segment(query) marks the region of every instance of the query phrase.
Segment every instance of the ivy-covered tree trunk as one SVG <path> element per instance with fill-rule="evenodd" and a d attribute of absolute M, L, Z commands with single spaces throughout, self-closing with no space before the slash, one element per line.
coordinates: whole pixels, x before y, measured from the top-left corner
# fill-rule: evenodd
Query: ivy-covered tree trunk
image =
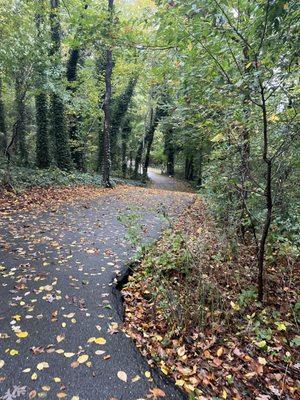
<path fill-rule="evenodd" d="M 50 165 L 49 137 L 48 134 L 48 118 L 47 101 L 47 97 L 46 93 L 42 92 L 37 94 L 35 99 L 36 111 L 36 122 L 37 126 L 36 137 L 36 163 L 38 168 L 48 168 Z"/>
<path fill-rule="evenodd" d="M 102 182 L 105 187 L 113 187 L 110 180 L 111 162 L 110 144 L 111 124 L 111 100 L 112 90 L 111 79 L 113 67 L 113 61 L 112 50 L 109 46 L 106 51 L 105 79 L 105 95 L 103 105 L 104 116 L 103 135 L 103 151 L 102 174 Z M 108 0 L 109 24 L 112 25 L 113 14 L 114 0 Z"/>
<path fill-rule="evenodd" d="M 161 103 L 160 105 L 160 101 L 155 111 L 151 106 L 150 113 L 149 122 L 147 126 L 146 131 L 144 138 L 140 141 L 138 149 L 136 154 L 134 171 L 133 178 L 137 180 L 138 174 L 138 170 L 142 161 L 143 153 L 144 149 L 146 149 L 145 160 L 144 158 L 142 173 L 142 179 L 145 180 L 147 179 L 147 175 L 150 158 L 151 149 L 154 137 L 154 134 L 158 124 L 161 119 L 166 114 Z"/>
<path fill-rule="evenodd" d="M 173 143 L 173 131 L 172 127 L 168 126 L 166 130 L 165 135 L 164 152 L 167 158 L 167 175 L 172 176 L 174 175 L 175 152 L 175 147 Z"/>
<path fill-rule="evenodd" d="M 129 81 L 124 91 L 114 103 L 114 107 L 112 108 L 111 123 L 111 153 L 112 165 L 115 166 L 117 158 L 117 149 L 118 139 L 120 128 L 122 124 L 128 110 L 134 91 L 137 81 L 137 77 L 133 76 Z"/>
<path fill-rule="evenodd" d="M 100 54 L 97 59 L 96 62 L 96 71 L 99 82 L 105 81 L 106 61 L 106 52 L 100 52 Z M 97 167 L 97 171 L 102 174 L 103 162 L 103 129 L 99 129 L 98 142 L 98 150 Z M 99 108 L 103 109 L 103 105 L 105 93 L 104 95 L 101 89 L 99 91 Z M 103 127 L 103 120 L 101 115 L 99 118 L 99 125 Z"/>
<path fill-rule="evenodd" d="M 111 112 L 111 94 L 112 90 L 111 85 L 111 79 L 113 63 L 112 58 L 112 50 L 107 48 L 106 55 L 106 63 L 105 84 L 106 88 L 105 92 L 105 96 L 103 104 L 104 117 L 103 136 L 103 149 L 102 172 L 102 179 L 104 187 L 111 187 L 110 176 L 111 165 L 110 144 L 110 134 L 111 128 L 110 124 Z M 113 0 L 109 0 L 110 7 L 113 7 Z"/>
<path fill-rule="evenodd" d="M 18 149 L 18 153 L 21 164 L 28 167 L 28 153 L 26 141 L 26 116 L 25 101 L 25 97 L 23 94 L 24 90 L 23 85 L 23 79 L 21 73 L 18 73 L 16 78 L 15 87 L 16 116 L 16 141 Z"/>
<path fill-rule="evenodd" d="M 150 110 L 150 116 L 149 123 L 145 137 L 145 146 L 146 152 L 143 167 L 143 180 L 147 180 L 147 175 L 150 159 L 150 157 L 151 149 L 154 137 L 154 134 L 158 125 L 160 121 L 166 114 L 166 112 L 162 103 L 162 98 L 161 98 L 158 103 L 158 104 L 155 111 L 152 107 Z"/>
<path fill-rule="evenodd" d="M 37 127 L 36 134 L 36 164 L 38 168 L 46 168 L 50 167 L 51 160 L 50 157 L 49 134 L 48 125 L 48 100 L 47 95 L 44 89 L 45 79 L 45 74 L 43 65 L 38 67 L 37 78 L 37 93 L 35 97 L 36 115 L 36 123 Z M 41 15 L 37 14 L 36 17 L 36 25 L 37 31 L 38 41 L 40 48 L 40 50 L 43 54 L 41 34 L 43 19 Z M 41 7 L 45 7 L 45 4 L 41 4 Z"/>
<path fill-rule="evenodd" d="M 65 123 L 65 107 L 61 95 L 56 91 L 51 94 L 51 134 L 54 144 L 56 165 L 61 169 L 68 170 L 72 168 L 71 154 L 69 144 L 69 138 Z M 60 68 L 61 58 L 61 29 L 59 15 L 59 0 L 50 0 L 51 10 L 50 19 L 51 25 L 52 51 L 53 63 L 56 68 Z"/>
<path fill-rule="evenodd" d="M 68 116 L 69 130 L 69 136 L 71 143 L 71 151 L 72 159 L 77 170 L 85 170 L 84 161 L 83 147 L 79 137 L 79 133 L 78 126 L 80 119 L 76 111 L 71 111 Z M 69 58 L 67 66 L 67 79 L 69 84 L 67 88 L 72 94 L 74 98 L 76 92 L 76 88 L 75 84 L 77 79 L 77 71 L 80 54 L 80 49 L 76 48 L 71 49 Z"/>
<path fill-rule="evenodd" d="M 155 113 L 153 109 L 154 108 L 151 108 L 150 113 L 150 122 L 146 133 L 145 140 L 145 146 L 146 152 L 143 167 L 143 178 L 144 182 L 147 178 L 147 174 L 150 160 L 150 154 L 155 132 L 156 126 L 158 121 L 157 121 Z"/>
<path fill-rule="evenodd" d="M 3 99 L 2 80 L 1 75 L 0 78 L 0 151 L 4 154 L 7 146 L 7 132 L 6 123 L 5 108 Z"/>
<path fill-rule="evenodd" d="M 192 181 L 194 178 L 194 161 L 193 157 L 186 156 L 185 167 L 185 179 L 188 180 Z"/>
<path fill-rule="evenodd" d="M 122 157 L 122 175 L 125 179 L 126 178 L 127 172 L 127 153 L 128 141 L 131 130 L 130 118 L 126 118 L 123 124 L 121 137 L 122 139 L 122 149 L 121 153 Z"/>
<path fill-rule="evenodd" d="M 135 160 L 134 170 L 133 175 L 133 179 L 137 179 L 138 177 L 139 170 L 141 163 L 143 154 L 144 146 L 144 141 L 145 143 L 144 137 L 140 142 L 136 153 Z"/>

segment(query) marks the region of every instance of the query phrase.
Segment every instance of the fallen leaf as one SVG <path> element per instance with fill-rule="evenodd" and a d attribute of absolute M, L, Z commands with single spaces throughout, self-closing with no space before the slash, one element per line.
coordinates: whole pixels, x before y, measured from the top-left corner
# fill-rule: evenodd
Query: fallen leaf
<path fill-rule="evenodd" d="M 106 344 L 106 339 L 105 339 L 101 337 L 97 338 L 94 340 L 94 343 L 102 345 Z"/>
<path fill-rule="evenodd" d="M 16 335 L 17 337 L 22 338 L 26 338 L 28 336 L 28 332 L 24 331 L 23 332 L 21 331 L 22 332 L 17 332 Z"/>
<path fill-rule="evenodd" d="M 125 382 L 127 382 L 127 374 L 123 371 L 118 371 L 117 375 L 119 379 Z"/>
<path fill-rule="evenodd" d="M 41 363 L 37 364 L 37 369 L 40 371 L 44 369 L 45 369 L 49 368 L 49 364 L 46 362 L 39 362 Z"/>
<path fill-rule="evenodd" d="M 82 364 L 86 362 L 89 358 L 89 356 L 87 355 L 82 355 L 78 357 L 77 362 L 80 364 Z"/>

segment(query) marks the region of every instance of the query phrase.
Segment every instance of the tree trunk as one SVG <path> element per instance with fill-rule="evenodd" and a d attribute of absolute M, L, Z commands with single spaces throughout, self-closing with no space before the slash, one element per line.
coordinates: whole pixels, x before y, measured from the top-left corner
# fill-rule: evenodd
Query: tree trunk
<path fill-rule="evenodd" d="M 51 162 L 50 157 L 49 139 L 48 124 L 48 114 L 47 95 L 44 89 L 45 77 L 44 68 L 42 64 L 38 69 L 37 74 L 37 87 L 38 93 L 35 97 L 36 113 L 36 123 L 37 127 L 36 134 L 36 164 L 38 168 L 48 168 Z M 41 52 L 43 52 L 42 48 L 43 44 L 41 38 L 41 34 L 42 24 L 43 20 L 41 15 L 37 13 L 36 18 L 37 37 Z M 41 4 L 42 8 L 46 4 Z"/>
<path fill-rule="evenodd" d="M 22 94 L 24 90 L 23 85 L 24 84 L 23 79 L 19 73 L 16 78 L 15 90 L 16 106 L 17 115 L 16 124 L 16 138 L 20 160 L 22 165 L 28 166 L 28 152 L 26 142 L 26 120 L 25 99 Z"/>
<path fill-rule="evenodd" d="M 111 79 L 113 66 L 112 51 L 110 47 L 106 51 L 106 57 L 105 80 L 105 96 L 103 104 L 104 117 L 103 136 L 103 155 L 102 178 L 102 182 L 104 186 L 109 188 L 112 187 L 110 179 L 111 164 L 110 149 L 110 139 L 111 125 L 110 127 L 111 119 L 111 92 L 112 94 Z M 108 0 L 108 10 L 110 14 L 110 23 L 112 23 L 113 9 L 114 0 Z"/>
<path fill-rule="evenodd" d="M 125 179 L 126 178 L 127 172 L 127 157 L 126 159 L 127 151 L 127 145 L 129 137 L 131 131 L 131 127 L 129 118 L 125 118 L 127 119 L 125 120 L 122 128 L 122 149 L 121 153 L 122 159 L 122 175 Z"/>
<path fill-rule="evenodd" d="M 172 127 L 167 127 L 165 134 L 164 152 L 167 157 L 167 175 L 172 176 L 174 175 L 175 152 L 175 150 L 172 140 L 173 142 L 173 131 Z"/>
<path fill-rule="evenodd" d="M 77 170 L 84 170 L 84 166 L 83 161 L 84 157 L 79 137 L 78 136 L 78 125 L 80 118 L 75 111 L 71 111 L 68 116 L 69 133 L 69 137 L 71 140 L 71 145 L 70 147 L 72 159 Z M 76 88 L 74 85 L 77 79 L 77 70 L 80 54 L 80 50 L 76 48 L 71 49 L 67 66 L 67 72 L 66 74 L 69 85 L 68 84 L 67 89 L 71 92 L 73 97 L 75 96 L 76 92 Z"/>
<path fill-rule="evenodd" d="M 147 177 L 148 166 L 149 166 L 151 147 L 153 142 L 155 129 L 156 129 L 156 116 L 154 111 L 152 107 L 151 106 L 150 113 L 150 120 L 149 124 L 148 129 L 145 136 L 145 146 L 146 152 L 143 167 L 143 180 L 146 181 Z"/>
<path fill-rule="evenodd" d="M 193 157 L 186 157 L 185 166 L 185 179 L 190 181 L 194 179 L 194 162 Z"/>
<path fill-rule="evenodd" d="M 136 85 L 137 81 L 137 77 L 135 76 L 129 79 L 129 81 L 123 93 L 118 97 L 114 103 L 114 107 L 112 108 L 111 119 L 111 155 L 112 165 L 115 166 L 117 159 L 117 148 L 119 132 L 129 107 L 132 98 L 134 93 L 134 89 Z"/>
<path fill-rule="evenodd" d="M 265 250 L 268 234 L 272 219 L 273 200 L 272 199 L 272 162 L 268 155 L 268 144 L 269 140 L 268 135 L 268 129 L 267 112 L 265 95 L 265 91 L 261 82 L 260 87 L 262 103 L 263 131 L 263 160 L 266 165 L 266 183 L 265 187 L 266 207 L 266 215 L 264 223 L 261 237 L 259 245 L 258 258 L 258 300 L 263 302 L 264 294 L 264 272 Z"/>
<path fill-rule="evenodd" d="M 63 101 L 61 97 L 58 93 L 51 93 L 51 135 L 54 143 L 56 164 L 59 168 L 65 170 L 70 170 L 72 167 L 71 154 L 69 144 L 69 139 L 65 124 L 65 109 Z M 53 58 L 53 62 L 59 67 L 61 60 L 61 29 L 59 15 L 59 0 L 51 0 L 51 11 L 50 18 L 51 26 L 52 48 L 51 54 Z"/>
<path fill-rule="evenodd" d="M 47 113 L 48 115 L 47 106 L 47 97 L 46 93 L 42 92 L 37 94 L 35 99 L 36 109 L 36 121 L 37 125 L 36 140 L 36 163 L 38 168 L 48 168 L 50 165 L 50 159 L 48 129 L 48 120 Z"/>
<path fill-rule="evenodd" d="M 136 155 L 135 159 L 135 163 L 133 175 L 133 179 L 137 179 L 138 177 L 138 172 L 142 159 L 143 152 L 144 146 L 144 139 L 142 139 L 139 144 L 139 146 Z"/>
<path fill-rule="evenodd" d="M 2 83 L 2 79 L 0 75 L 0 150 L 4 155 L 7 145 L 7 132 L 6 125 L 5 110 L 3 98 Z"/>

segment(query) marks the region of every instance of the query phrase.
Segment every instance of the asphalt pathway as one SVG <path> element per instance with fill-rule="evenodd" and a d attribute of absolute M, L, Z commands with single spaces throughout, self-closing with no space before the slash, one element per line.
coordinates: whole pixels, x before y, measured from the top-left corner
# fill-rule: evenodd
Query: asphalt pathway
<path fill-rule="evenodd" d="M 168 175 L 161 174 L 160 170 L 155 168 L 149 168 L 148 171 L 148 176 L 150 180 L 150 187 L 153 187 L 159 189 L 172 191 L 187 192 L 193 192 L 193 190 L 191 186 L 185 182 L 176 178 L 167 176 Z"/>
<path fill-rule="evenodd" d="M 155 398 L 155 387 L 165 392 L 165 399 L 184 399 L 182 393 L 148 365 L 139 353 L 132 341 L 122 331 L 122 308 L 115 284 L 128 270 L 128 264 L 134 255 L 135 249 L 128 237 L 130 233 L 142 237 L 145 243 L 158 237 L 167 222 L 163 215 L 177 215 L 194 200 L 191 194 L 152 189 L 134 188 L 126 188 L 108 192 L 92 200 L 77 201 L 73 204 L 64 204 L 55 209 L 34 210 L 2 216 L 0 226 L 0 400 L 44 398 L 48 399 L 93 400 L 139 400 Z M 169 178 L 169 188 L 173 189 L 173 180 Z"/>

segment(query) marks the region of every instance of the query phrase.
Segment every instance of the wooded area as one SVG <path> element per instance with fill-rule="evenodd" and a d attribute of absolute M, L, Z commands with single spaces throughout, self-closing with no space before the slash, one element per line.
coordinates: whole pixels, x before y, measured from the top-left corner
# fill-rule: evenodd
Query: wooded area
<path fill-rule="evenodd" d="M 294 291 L 295 280 L 300 241 L 299 160 L 299 3 L 291 0 L 0 0 L 0 145 L 1 199 L 26 188 L 74 183 L 87 186 L 97 182 L 106 189 L 114 188 L 117 180 L 142 184 L 148 183 L 148 167 L 154 166 L 170 177 L 177 177 L 188 181 L 204 200 L 206 211 L 226 246 L 211 258 L 230 263 L 232 276 L 238 281 L 240 268 L 249 268 L 249 295 L 253 301 L 266 305 L 273 295 L 274 275 L 286 282 L 280 286 L 287 296 L 293 291 L 292 299 L 282 298 L 278 307 L 287 307 L 296 322 L 299 317 L 299 301 Z"/>

